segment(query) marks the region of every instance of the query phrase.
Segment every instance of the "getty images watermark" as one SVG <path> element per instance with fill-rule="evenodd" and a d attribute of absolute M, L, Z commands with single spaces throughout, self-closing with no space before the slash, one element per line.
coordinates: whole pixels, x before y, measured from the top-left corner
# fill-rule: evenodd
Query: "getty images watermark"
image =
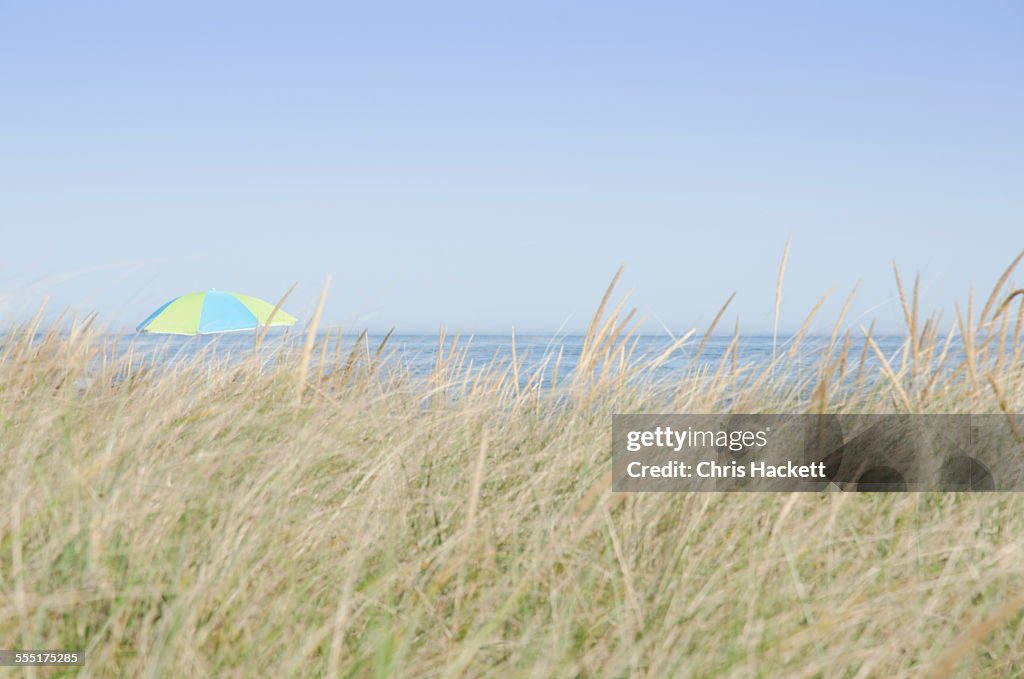
<path fill-rule="evenodd" d="M 986 415 L 789 415 L 743 414 L 721 415 L 620 414 L 613 417 L 613 490 L 621 492 L 766 491 L 1024 491 L 1024 416 Z"/>

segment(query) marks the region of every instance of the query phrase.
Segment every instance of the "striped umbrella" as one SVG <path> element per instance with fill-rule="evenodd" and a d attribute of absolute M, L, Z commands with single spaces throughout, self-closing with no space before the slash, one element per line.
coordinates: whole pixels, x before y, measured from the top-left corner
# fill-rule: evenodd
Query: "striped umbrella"
<path fill-rule="evenodd" d="M 177 297 L 164 304 L 138 325 L 137 332 L 191 335 L 250 330 L 266 325 L 275 306 L 257 298 L 230 292 L 212 290 L 205 292 L 196 292 Z M 278 308 L 269 326 L 290 326 L 296 322 L 296 318 Z"/>

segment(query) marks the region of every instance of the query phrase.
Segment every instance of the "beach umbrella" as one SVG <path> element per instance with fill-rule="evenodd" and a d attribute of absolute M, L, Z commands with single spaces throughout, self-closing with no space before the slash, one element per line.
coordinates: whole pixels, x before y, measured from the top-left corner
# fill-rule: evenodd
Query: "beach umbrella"
<path fill-rule="evenodd" d="M 172 299 L 157 309 L 136 328 L 138 332 L 190 335 L 250 330 L 266 325 L 275 305 L 254 297 L 223 291 L 211 290 L 206 292 L 195 292 Z M 290 326 L 296 322 L 296 318 L 278 308 L 269 326 Z"/>

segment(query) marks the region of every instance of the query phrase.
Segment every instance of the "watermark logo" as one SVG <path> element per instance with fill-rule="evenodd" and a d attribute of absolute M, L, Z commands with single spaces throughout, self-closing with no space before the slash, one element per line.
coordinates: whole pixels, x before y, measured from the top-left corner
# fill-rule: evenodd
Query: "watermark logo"
<path fill-rule="evenodd" d="M 1017 432 L 1024 431 L 1024 423 L 999 415 L 827 415 L 733 414 L 723 415 L 625 414 L 613 416 L 613 490 L 622 492 L 763 491 L 1009 491 L 1024 490 L 1024 443 Z"/>

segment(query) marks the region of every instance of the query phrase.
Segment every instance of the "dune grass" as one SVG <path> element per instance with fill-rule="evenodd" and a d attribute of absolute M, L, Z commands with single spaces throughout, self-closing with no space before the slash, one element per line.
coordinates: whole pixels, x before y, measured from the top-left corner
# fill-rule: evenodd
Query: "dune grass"
<path fill-rule="evenodd" d="M 806 412 L 1015 412 L 1024 398 L 1020 292 L 1008 288 L 1011 265 L 977 316 L 972 302 L 948 328 L 919 314 L 916 283 L 908 295 L 897 276 L 909 338 L 898 360 L 887 361 L 869 336 L 844 330 L 842 313 L 816 371 L 803 382 L 786 377 L 809 321 L 768 367 L 741 366 L 733 349 L 712 369 L 693 362 L 668 393 L 651 388 L 643 377 L 684 343 L 699 352 L 701 337 L 684 336 L 662 356 L 635 357 L 636 325 L 611 285 L 597 310 L 577 370 L 561 370 L 550 389 L 518 365 L 470 366 L 464 339 L 440 337 L 436 372 L 415 380 L 363 336 L 348 353 L 335 335 L 281 348 L 273 364 L 189 362 L 170 369 L 141 368 L 117 353 L 86 322 L 41 334 L 37 319 L 5 337 L 0 348 L 0 472 L 6 500 L 0 508 L 0 638 L 6 648 L 81 649 L 88 660 L 80 670 L 37 669 L 34 676 L 73 674 L 119 677 L 390 676 L 406 677 L 549 676 L 783 676 L 787 677 L 1014 676 L 1024 664 L 1024 504 L 1017 494 L 616 494 L 609 492 L 612 412 Z M 559 373 L 557 348 L 547 367 Z"/>

